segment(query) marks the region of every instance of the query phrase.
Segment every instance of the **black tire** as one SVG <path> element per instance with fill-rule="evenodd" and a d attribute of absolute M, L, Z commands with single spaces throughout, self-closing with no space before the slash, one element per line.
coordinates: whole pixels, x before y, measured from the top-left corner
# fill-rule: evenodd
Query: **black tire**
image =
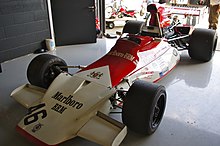
<path fill-rule="evenodd" d="M 34 58 L 30 63 L 27 70 L 27 77 L 30 84 L 44 88 L 46 88 L 47 89 L 55 78 L 60 74 L 60 70 L 56 69 L 55 70 L 55 66 L 67 66 L 66 62 L 62 59 L 56 56 L 55 56 L 48 54 L 42 54 L 44 55 L 40 55 Z M 65 71 L 68 72 L 68 69 L 66 68 L 61 71 Z"/>
<path fill-rule="evenodd" d="M 201 61 L 206 62 L 211 60 L 215 52 L 217 44 L 218 36 L 216 31 L 214 30 L 208 29 L 196 28 L 192 33 L 191 37 L 190 35 L 189 46 L 189 51 L 188 49 L 189 56 L 193 59 L 195 59 Z"/>
<path fill-rule="evenodd" d="M 127 93 L 127 94 L 124 100 L 122 111 L 122 119 L 124 124 L 128 126 L 128 128 L 135 132 L 140 134 L 149 135 L 155 132 L 159 125 L 163 117 L 166 105 L 166 98 L 167 98 L 166 94 L 165 87 L 160 85 L 139 80 L 139 81 L 134 82 Z"/>
<path fill-rule="evenodd" d="M 108 22 L 108 27 L 109 29 L 113 29 L 115 26 L 114 22 Z"/>
<path fill-rule="evenodd" d="M 141 31 L 144 24 L 144 22 L 143 21 L 139 21 L 129 20 L 129 22 L 128 20 L 123 28 L 123 32 L 122 30 L 123 33 L 135 34 L 139 34 Z"/>

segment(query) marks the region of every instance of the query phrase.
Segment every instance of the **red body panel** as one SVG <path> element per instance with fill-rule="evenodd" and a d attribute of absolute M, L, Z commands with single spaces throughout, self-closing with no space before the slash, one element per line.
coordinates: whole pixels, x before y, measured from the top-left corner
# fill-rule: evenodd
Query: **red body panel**
<path fill-rule="evenodd" d="M 133 10 L 129 10 L 128 12 L 125 8 L 121 7 L 119 8 L 119 12 L 121 12 L 131 17 L 134 17 L 135 15 L 135 11 Z"/>
<path fill-rule="evenodd" d="M 151 37 L 147 36 L 143 36 L 129 35 L 130 38 L 140 39 L 140 44 L 138 44 L 132 41 L 127 38 L 120 38 L 116 43 L 112 49 L 104 56 L 102 58 L 91 64 L 82 70 L 80 71 L 84 71 L 87 70 L 104 66 L 109 66 L 110 74 L 112 84 L 112 88 L 113 87 L 119 84 L 123 78 L 133 71 L 136 67 L 136 65 L 139 61 L 138 52 L 149 50 L 155 47 L 160 43 L 156 41 Z"/>
<path fill-rule="evenodd" d="M 16 130 L 23 136 L 25 137 L 29 140 L 35 144 L 39 146 L 59 146 L 57 145 L 49 145 L 41 141 L 35 137 L 34 137 L 23 129 L 21 127 L 17 126 L 16 125 Z"/>

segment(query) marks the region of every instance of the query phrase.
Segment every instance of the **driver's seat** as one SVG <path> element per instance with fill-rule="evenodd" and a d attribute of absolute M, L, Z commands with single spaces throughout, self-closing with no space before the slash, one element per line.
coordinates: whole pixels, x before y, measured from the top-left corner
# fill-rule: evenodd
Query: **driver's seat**
<path fill-rule="evenodd" d="M 158 12 L 156 5 L 157 4 L 149 4 L 147 7 L 147 11 L 150 12 L 150 16 L 151 14 L 149 24 L 151 26 L 158 26 L 159 27 L 160 20 L 160 16 L 159 18 L 160 14 Z"/>
<path fill-rule="evenodd" d="M 150 12 L 150 18 L 149 25 L 147 25 L 143 26 L 142 30 L 141 35 L 155 37 L 162 37 L 162 31 L 160 27 L 160 17 L 159 17 L 160 15 L 156 6 L 156 4 L 149 4 L 147 8 L 147 11 Z"/>

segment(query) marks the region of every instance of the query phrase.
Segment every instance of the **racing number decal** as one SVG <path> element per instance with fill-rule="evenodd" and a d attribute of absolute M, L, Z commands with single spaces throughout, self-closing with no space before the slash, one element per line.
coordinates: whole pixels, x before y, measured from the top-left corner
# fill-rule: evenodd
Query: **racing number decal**
<path fill-rule="evenodd" d="M 36 106 L 30 107 L 27 114 L 28 115 L 24 120 L 24 125 L 28 125 L 32 123 L 37 121 L 40 117 L 43 119 L 47 116 L 47 113 L 45 109 L 43 109 L 37 112 L 34 112 L 39 109 L 40 109 L 45 106 L 44 102 L 43 104 L 40 104 Z"/>

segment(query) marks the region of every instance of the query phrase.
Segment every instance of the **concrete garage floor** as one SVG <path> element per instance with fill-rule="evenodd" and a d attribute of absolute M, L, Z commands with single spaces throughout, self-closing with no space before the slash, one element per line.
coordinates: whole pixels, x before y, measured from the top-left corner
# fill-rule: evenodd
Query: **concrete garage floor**
<path fill-rule="evenodd" d="M 181 57 L 181 61 L 177 67 L 166 77 L 158 83 L 165 85 L 167 89 L 168 99 L 165 114 L 161 124 L 157 131 L 152 136 L 141 136 L 130 131 L 120 146 L 219 146 L 220 142 L 220 92 L 219 88 L 220 84 L 220 52 L 216 51 L 214 58 L 210 62 L 204 63 L 200 63 L 190 60 L 186 52 L 182 52 Z M 20 85 L 27 83 L 26 72 L 27 67 L 30 61 L 37 54 L 31 54 L 3 63 L 2 65 L 3 71 L 0 75 L 0 146 L 29 146 L 33 144 L 16 132 L 15 127 L 27 111 L 27 110 L 10 97 L 11 91 Z M 105 54 L 114 43 L 114 39 L 107 40 L 103 39 L 99 39 L 97 43 L 93 44 L 78 45 L 62 47 L 57 47 L 56 51 L 47 52 L 61 57 L 70 65 L 86 65 L 96 60 Z M 60 146 L 68 146 L 72 145 L 77 146 L 96 146 L 97 144 L 87 141 L 81 138 L 75 138 L 64 143 Z M 115 119 L 121 120 L 121 114 L 111 115 Z M 70 72 L 75 72 L 75 70 L 70 70 Z"/>

